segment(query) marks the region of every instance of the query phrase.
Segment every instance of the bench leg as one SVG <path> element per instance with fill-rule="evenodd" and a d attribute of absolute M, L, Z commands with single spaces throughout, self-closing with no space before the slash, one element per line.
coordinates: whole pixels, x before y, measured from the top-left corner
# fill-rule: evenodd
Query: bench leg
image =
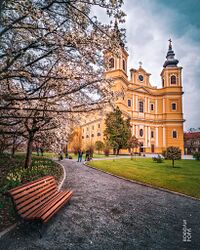
<path fill-rule="evenodd" d="M 37 223 L 38 227 L 38 230 L 40 238 L 42 238 L 44 231 L 44 226 L 42 222 L 38 221 Z"/>

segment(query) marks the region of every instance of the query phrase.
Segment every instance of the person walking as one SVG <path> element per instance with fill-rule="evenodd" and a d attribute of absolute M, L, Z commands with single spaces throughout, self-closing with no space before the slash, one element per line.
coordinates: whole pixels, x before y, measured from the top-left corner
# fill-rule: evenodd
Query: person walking
<path fill-rule="evenodd" d="M 83 153 L 81 150 L 78 150 L 78 162 L 81 162 L 82 161 L 82 157 Z"/>

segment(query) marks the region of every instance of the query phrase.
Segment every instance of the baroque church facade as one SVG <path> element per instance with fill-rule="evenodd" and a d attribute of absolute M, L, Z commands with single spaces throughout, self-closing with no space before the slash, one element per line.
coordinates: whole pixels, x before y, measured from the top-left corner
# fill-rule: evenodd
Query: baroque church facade
<path fill-rule="evenodd" d="M 136 136 L 141 143 L 140 152 L 153 153 L 160 153 L 168 147 L 173 146 L 179 147 L 183 154 L 184 150 L 183 133 L 183 123 L 184 123 L 182 107 L 182 97 L 183 93 L 182 86 L 182 67 L 178 66 L 179 61 L 175 58 L 175 54 L 172 48 L 171 40 L 169 40 L 169 46 L 166 58 L 161 74 L 162 88 L 153 87 L 150 83 L 149 79 L 151 74 L 147 73 L 141 64 L 138 69 L 130 69 L 130 74 L 129 78 L 127 72 L 128 54 L 122 45 L 120 52 L 120 56 L 114 57 L 108 53 L 109 68 L 105 73 L 107 78 L 112 78 L 114 82 L 113 87 L 113 92 L 122 93 L 115 102 L 115 105 L 119 107 L 125 117 L 130 117 L 130 121 L 132 134 Z M 88 145 L 95 144 L 96 141 L 104 141 L 105 119 L 106 112 L 102 112 L 94 115 L 85 120 L 79 129 L 79 132 L 82 148 L 84 148 Z M 127 150 L 123 150 L 123 154 L 129 151 Z M 109 108 L 107 112 L 112 111 Z"/>

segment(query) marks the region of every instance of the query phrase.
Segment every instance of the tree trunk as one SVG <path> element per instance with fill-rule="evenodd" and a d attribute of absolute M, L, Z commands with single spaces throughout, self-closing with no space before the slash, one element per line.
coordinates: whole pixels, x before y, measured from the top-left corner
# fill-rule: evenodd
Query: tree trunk
<path fill-rule="evenodd" d="M 117 155 L 119 155 L 119 153 L 120 149 L 118 147 L 117 151 Z"/>
<path fill-rule="evenodd" d="M 174 168 L 174 160 L 172 160 L 172 165 Z"/>
<path fill-rule="evenodd" d="M 25 169 L 31 167 L 32 159 L 32 155 L 33 143 L 34 135 L 33 133 L 29 133 L 29 137 L 28 141 L 27 146 L 26 156 L 25 163 L 24 167 Z"/>

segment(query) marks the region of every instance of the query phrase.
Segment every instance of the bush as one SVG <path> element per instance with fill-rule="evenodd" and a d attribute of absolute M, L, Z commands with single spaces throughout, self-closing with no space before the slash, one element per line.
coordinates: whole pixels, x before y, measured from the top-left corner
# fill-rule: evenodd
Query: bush
<path fill-rule="evenodd" d="M 104 150 L 104 154 L 105 156 L 109 156 L 110 152 L 109 148 L 105 148 Z"/>
<path fill-rule="evenodd" d="M 174 164 L 175 160 L 180 160 L 181 158 L 181 152 L 180 148 L 172 146 L 169 147 L 168 146 L 165 154 L 165 158 L 171 160 L 172 160 L 172 165 L 174 168 Z"/>
<path fill-rule="evenodd" d="M 95 148 L 98 152 L 99 155 L 99 152 L 103 150 L 104 148 L 104 143 L 101 141 L 96 141 L 95 144 Z"/>
<path fill-rule="evenodd" d="M 193 153 L 193 158 L 196 160 L 200 160 L 200 152 L 197 152 Z"/>
<path fill-rule="evenodd" d="M 163 159 L 159 154 L 157 157 L 152 157 L 153 161 L 157 162 L 158 163 L 163 163 L 164 160 Z"/>

